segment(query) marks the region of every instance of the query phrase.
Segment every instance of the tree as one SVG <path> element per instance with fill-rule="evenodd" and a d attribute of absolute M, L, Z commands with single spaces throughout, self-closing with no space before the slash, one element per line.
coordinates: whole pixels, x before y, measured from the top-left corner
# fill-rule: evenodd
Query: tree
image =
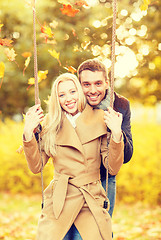
<path fill-rule="evenodd" d="M 36 5 L 37 25 L 38 68 L 43 71 L 48 70 L 47 79 L 43 80 L 39 85 L 40 89 L 40 96 L 41 100 L 47 99 L 50 92 L 51 85 L 56 76 L 65 71 L 71 66 L 76 69 L 83 60 L 90 58 L 97 57 L 106 63 L 110 71 L 112 28 L 112 3 L 108 1 L 92 1 L 96 4 L 92 6 L 79 6 L 74 4 L 79 1 L 70 0 L 72 7 L 80 11 L 72 17 L 63 14 L 60 8 L 63 9 L 63 0 L 39 0 Z M 115 74 L 116 78 L 115 83 L 115 90 L 127 97 L 135 100 L 139 99 L 143 102 L 154 103 L 160 100 L 159 88 L 160 74 L 159 65 L 161 61 L 159 55 L 160 51 L 159 48 L 161 40 L 160 27 L 160 2 L 151 3 L 148 10 L 141 12 L 139 2 L 123 0 L 118 2 L 117 27 L 116 55 Z M 33 77 L 33 38 L 32 7 L 26 8 L 24 2 L 19 0 L 13 0 L 9 2 L 1 1 L 0 8 L 4 10 L 1 15 L 1 23 L 4 25 L 1 30 L 1 38 L 13 39 L 13 46 L 17 55 L 16 62 L 9 62 L 4 52 L 5 46 L 0 46 L 1 54 L 1 59 L 5 64 L 5 73 L 2 85 L 0 91 L 0 104 L 1 116 L 11 116 L 14 114 L 24 112 L 26 107 L 34 104 L 34 87 L 28 85 L 28 79 Z M 25 75 L 23 75 L 24 64 L 26 59 L 21 54 L 25 52 L 32 52 L 31 62 L 25 71 Z M 43 27 L 49 27 L 53 34 L 51 37 L 45 35 L 43 31 Z M 50 55 L 49 50 L 59 54 L 54 58 Z M 43 108 L 46 104 L 42 101 Z"/>

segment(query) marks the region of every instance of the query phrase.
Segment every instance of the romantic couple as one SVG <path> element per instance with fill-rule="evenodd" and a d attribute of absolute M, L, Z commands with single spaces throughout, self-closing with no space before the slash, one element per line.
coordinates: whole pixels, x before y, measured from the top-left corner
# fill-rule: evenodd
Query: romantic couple
<path fill-rule="evenodd" d="M 115 177 L 122 165 L 131 159 L 133 152 L 133 147 L 130 118 L 131 114 L 130 110 L 129 101 L 115 92 L 114 95 L 113 109 L 109 107 L 110 103 L 110 91 L 108 75 L 104 64 L 96 59 L 89 59 L 82 63 L 77 69 L 78 79 L 75 74 L 67 73 L 61 74 L 54 82 L 51 91 L 51 95 L 48 107 L 48 113 L 44 116 L 40 104 L 31 107 L 26 114 L 23 138 L 24 151 L 30 170 L 37 175 L 41 170 L 41 154 L 43 159 L 43 167 L 51 156 L 54 166 L 54 178 L 44 192 L 45 199 L 38 225 L 37 236 L 38 240 L 107 240 L 112 240 L 112 230 L 111 221 L 115 200 L 116 184 Z M 41 143 L 42 152 L 40 153 L 34 133 L 34 129 L 42 122 Z M 108 194 L 107 197 L 105 191 L 106 179 L 106 169 L 108 169 Z M 109 202 L 110 208 L 106 209 L 103 207 L 105 199 Z M 111 132 L 110 139 L 107 143 L 107 136 L 109 130 Z"/>

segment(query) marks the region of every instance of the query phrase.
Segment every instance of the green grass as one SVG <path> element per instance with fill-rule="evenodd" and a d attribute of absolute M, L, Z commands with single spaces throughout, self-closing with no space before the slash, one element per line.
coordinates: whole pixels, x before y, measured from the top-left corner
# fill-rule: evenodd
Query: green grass
<path fill-rule="evenodd" d="M 35 240 L 36 231 L 38 218 L 41 211 L 41 195 L 30 196 L 19 194 L 13 195 L 4 193 L 0 195 L 0 239 L 11 240 Z M 113 217 L 113 224 L 114 240 L 161 240 L 161 208 L 158 206 L 154 207 L 146 206 L 141 203 L 137 203 L 133 205 L 129 205 L 121 203 L 117 203 L 115 209 Z"/>

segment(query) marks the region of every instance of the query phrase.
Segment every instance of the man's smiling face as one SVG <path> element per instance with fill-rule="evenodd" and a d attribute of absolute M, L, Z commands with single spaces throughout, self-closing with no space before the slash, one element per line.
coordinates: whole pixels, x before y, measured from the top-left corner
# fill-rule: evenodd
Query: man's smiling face
<path fill-rule="evenodd" d="M 86 97 L 88 102 L 91 106 L 95 106 L 99 104 L 102 100 L 104 97 L 106 93 L 106 91 L 109 87 L 109 84 L 108 79 L 106 82 L 104 75 L 102 71 L 97 71 L 93 72 L 89 70 L 83 70 L 80 75 L 80 79 L 83 91 Z"/>

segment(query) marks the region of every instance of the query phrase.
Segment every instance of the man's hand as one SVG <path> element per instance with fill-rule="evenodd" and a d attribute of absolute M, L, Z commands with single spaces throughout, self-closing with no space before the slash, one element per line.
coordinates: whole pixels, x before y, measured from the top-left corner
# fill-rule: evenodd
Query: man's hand
<path fill-rule="evenodd" d="M 107 126 L 111 131 L 112 133 L 112 137 L 115 142 L 120 142 L 122 137 L 122 132 L 121 128 L 122 122 L 122 114 L 113 110 L 110 106 L 107 110 L 106 112 L 105 110 L 104 120 Z"/>

